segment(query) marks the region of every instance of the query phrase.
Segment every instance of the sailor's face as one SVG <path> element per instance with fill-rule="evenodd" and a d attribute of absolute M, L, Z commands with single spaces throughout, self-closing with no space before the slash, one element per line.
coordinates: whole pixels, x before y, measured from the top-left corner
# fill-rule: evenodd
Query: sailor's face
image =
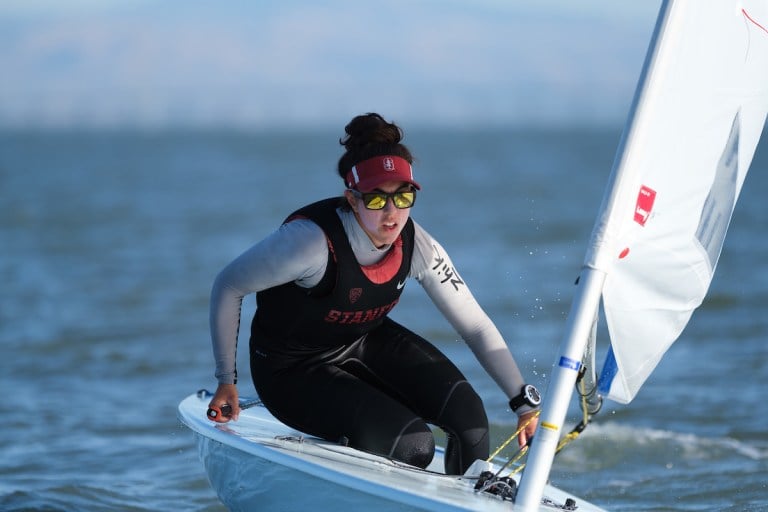
<path fill-rule="evenodd" d="M 394 243 L 400 234 L 410 214 L 410 208 L 397 208 L 392 198 L 387 198 L 383 208 L 376 210 L 366 208 L 362 197 L 347 190 L 346 197 L 353 210 L 358 221 L 363 229 L 376 247 L 382 247 Z M 400 181 L 389 181 L 381 184 L 374 190 L 369 192 L 377 192 L 392 193 L 410 189 L 410 184 Z"/>

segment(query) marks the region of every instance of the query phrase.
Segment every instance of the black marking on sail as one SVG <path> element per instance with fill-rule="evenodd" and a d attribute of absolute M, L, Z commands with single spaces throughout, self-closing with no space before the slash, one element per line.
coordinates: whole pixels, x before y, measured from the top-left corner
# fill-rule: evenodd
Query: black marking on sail
<path fill-rule="evenodd" d="M 707 253 L 711 271 L 715 268 L 722 248 L 727 230 L 736 201 L 738 170 L 738 156 L 740 121 L 740 113 L 736 112 L 729 136 L 717 166 L 715 177 L 705 202 L 703 206 L 698 227 L 696 233 L 697 238 Z"/>

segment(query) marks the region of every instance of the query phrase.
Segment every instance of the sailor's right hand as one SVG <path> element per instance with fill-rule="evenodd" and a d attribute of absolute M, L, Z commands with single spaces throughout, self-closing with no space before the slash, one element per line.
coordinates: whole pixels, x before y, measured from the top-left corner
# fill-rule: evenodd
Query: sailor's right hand
<path fill-rule="evenodd" d="M 532 410 L 521 415 L 518 420 L 518 428 L 519 432 L 518 437 L 519 446 L 522 448 L 529 444 L 533 437 L 538 424 L 538 410 Z"/>
<path fill-rule="evenodd" d="M 213 397 L 210 402 L 207 415 L 210 420 L 220 423 L 225 423 L 231 420 L 237 420 L 240 412 L 238 392 L 235 384 L 219 384 Z"/>

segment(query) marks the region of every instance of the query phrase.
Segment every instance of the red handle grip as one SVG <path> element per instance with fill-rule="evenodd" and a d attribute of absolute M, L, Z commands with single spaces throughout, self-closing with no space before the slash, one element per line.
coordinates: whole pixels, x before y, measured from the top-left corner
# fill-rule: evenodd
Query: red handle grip
<path fill-rule="evenodd" d="M 230 420 L 232 413 L 232 408 L 230 404 L 225 404 L 220 407 L 218 406 L 211 406 L 207 411 L 207 417 L 211 420 L 220 423 L 224 423 Z"/>

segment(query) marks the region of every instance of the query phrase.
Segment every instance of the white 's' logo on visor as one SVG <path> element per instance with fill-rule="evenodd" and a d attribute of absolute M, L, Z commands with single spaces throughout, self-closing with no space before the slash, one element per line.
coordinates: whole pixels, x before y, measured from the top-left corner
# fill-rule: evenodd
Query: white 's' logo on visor
<path fill-rule="evenodd" d="M 386 171 L 393 171 L 395 170 L 395 166 L 394 161 L 390 158 L 386 157 L 383 161 L 383 166 Z"/>

